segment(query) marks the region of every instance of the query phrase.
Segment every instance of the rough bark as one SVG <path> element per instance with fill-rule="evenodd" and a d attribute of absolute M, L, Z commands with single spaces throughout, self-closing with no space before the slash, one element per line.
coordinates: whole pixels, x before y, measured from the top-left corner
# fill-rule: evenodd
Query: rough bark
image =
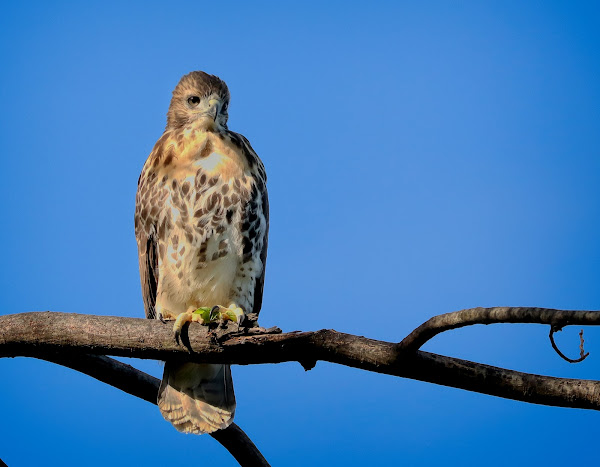
<path fill-rule="evenodd" d="M 0 316 L 0 357 L 24 356 L 45 358 L 49 355 L 70 355 L 82 353 L 162 360 L 177 359 L 200 362 L 243 364 L 276 363 L 296 360 L 309 370 L 319 360 L 335 363 L 370 371 L 414 379 L 527 402 L 555 406 L 600 409 L 600 381 L 559 378 L 525 373 L 415 350 L 411 345 L 403 349 L 401 345 L 327 330 L 308 332 L 279 333 L 276 328 L 264 332 L 251 329 L 234 333 L 229 330 L 218 329 L 210 331 L 204 326 L 191 326 L 183 336 L 183 345 L 174 342 L 171 325 L 152 320 L 44 312 Z M 456 315 L 449 321 L 441 316 L 438 324 L 433 320 L 435 332 L 424 335 L 429 338 L 444 330 L 470 324 L 496 322 L 534 322 L 557 325 L 576 324 L 600 324 L 600 313 L 522 308 L 494 309 L 465 313 L 463 324 L 459 321 L 460 315 Z"/>

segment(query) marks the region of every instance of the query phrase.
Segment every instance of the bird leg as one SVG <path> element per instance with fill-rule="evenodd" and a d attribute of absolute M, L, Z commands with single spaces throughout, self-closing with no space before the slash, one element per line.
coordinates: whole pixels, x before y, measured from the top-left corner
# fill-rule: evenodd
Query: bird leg
<path fill-rule="evenodd" d="M 209 324 L 217 322 L 223 324 L 228 321 L 232 321 L 238 325 L 238 331 L 240 324 L 245 320 L 245 315 L 242 309 L 236 303 L 232 303 L 227 307 L 220 305 L 216 305 L 211 308 L 203 307 L 196 309 L 193 313 L 201 316 L 201 324 Z"/>
<path fill-rule="evenodd" d="M 163 323 L 166 323 L 166 321 L 174 320 L 177 319 L 177 314 L 175 314 L 164 308 L 160 307 L 159 308 L 158 305 L 156 310 L 158 319 Z"/>
<path fill-rule="evenodd" d="M 231 321 L 237 324 L 239 330 L 239 325 L 243 322 L 245 315 L 242 309 L 234 303 L 230 303 L 229 307 L 225 307 L 218 305 L 212 307 L 201 307 L 197 308 L 193 307 L 189 308 L 186 312 L 175 315 L 169 312 L 165 313 L 166 310 L 163 310 L 162 318 L 165 320 L 175 320 L 173 327 L 175 338 L 178 342 L 183 326 L 187 323 L 192 322 L 196 322 L 207 325 L 217 322 L 223 323 L 227 321 Z"/>
<path fill-rule="evenodd" d="M 218 306 L 212 307 L 214 311 L 216 307 L 219 314 L 221 322 L 231 321 L 235 323 L 239 326 L 245 319 L 245 314 L 241 308 L 235 303 L 231 303 L 227 308 L 222 306 Z"/>
<path fill-rule="evenodd" d="M 183 313 L 181 313 L 174 318 L 172 316 L 166 319 L 175 319 L 175 322 L 173 326 L 173 329 L 176 341 L 179 342 L 179 338 L 181 335 L 182 329 L 185 324 L 191 322 L 198 322 L 201 324 L 205 323 L 202 316 L 200 314 L 196 313 L 196 309 L 192 307 L 192 308 Z"/>

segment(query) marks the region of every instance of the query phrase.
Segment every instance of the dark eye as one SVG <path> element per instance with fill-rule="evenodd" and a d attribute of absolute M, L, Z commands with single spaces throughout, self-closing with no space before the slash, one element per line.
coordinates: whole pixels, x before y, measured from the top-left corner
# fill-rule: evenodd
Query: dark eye
<path fill-rule="evenodd" d="M 190 96 L 187 100 L 188 104 L 192 106 L 197 106 L 200 102 L 200 98 L 197 96 Z"/>

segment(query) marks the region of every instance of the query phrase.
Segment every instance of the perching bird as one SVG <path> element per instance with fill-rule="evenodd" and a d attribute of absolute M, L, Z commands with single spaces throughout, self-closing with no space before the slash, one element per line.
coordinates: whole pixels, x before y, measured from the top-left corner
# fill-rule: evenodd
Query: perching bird
<path fill-rule="evenodd" d="M 262 302 L 269 220 L 265 170 L 261 161 L 244 136 L 228 130 L 227 124 L 230 95 L 226 85 L 219 77 L 196 71 L 183 76 L 174 90 L 167 116 L 167 126 L 144 165 L 138 184 L 135 214 L 135 232 L 138 246 L 140 274 L 146 317 L 152 319 L 176 319 L 174 329 L 176 336 L 187 321 L 203 321 L 199 308 L 218 310 L 223 318 L 241 321 L 246 313 L 259 313 Z M 233 419 L 236 405 L 229 365 L 188 363 L 180 364 L 166 361 L 158 398 L 158 404 L 162 414 L 179 431 L 191 433 L 209 433 L 228 427 Z"/>

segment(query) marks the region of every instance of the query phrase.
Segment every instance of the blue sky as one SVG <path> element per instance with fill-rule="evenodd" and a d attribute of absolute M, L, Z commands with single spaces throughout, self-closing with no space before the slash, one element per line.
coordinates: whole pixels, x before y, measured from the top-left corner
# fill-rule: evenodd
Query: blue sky
<path fill-rule="evenodd" d="M 182 74 L 199 69 L 221 76 L 231 88 L 230 128 L 247 136 L 267 166 L 271 207 L 271 227 L 262 323 L 289 331 L 327 328 L 395 342 L 432 315 L 475 306 L 517 305 L 575 309 L 600 309 L 600 219 L 600 10 L 593 2 L 364 2 L 239 3 L 215 2 L 7 2 L 2 3 L 0 18 L 2 184 L 0 188 L 3 215 L 0 314 L 42 310 L 143 317 L 133 225 L 134 196 L 140 168 L 163 129 L 171 92 Z M 508 465 L 562 465 L 597 460 L 597 412 L 543 407 L 321 363 L 308 373 L 297 363 L 233 367 L 238 407 L 236 419 L 273 465 Z M 0 359 L 0 457 L 9 465 L 132 465 L 205 464 L 236 465 L 227 452 L 210 437 L 181 436 L 162 418 L 157 408 L 73 371 L 44 362 L 22 359 Z M 600 372 L 600 331 L 586 328 L 587 362 L 572 366 L 556 357 L 547 340 L 548 328 L 534 325 L 477 326 L 441 335 L 426 345 L 426 350 L 524 371 L 567 377 L 598 379 Z M 578 328 L 569 328 L 556 337 L 565 354 L 577 355 Z M 128 362 L 159 377 L 162 370 L 157 362 Z"/>

